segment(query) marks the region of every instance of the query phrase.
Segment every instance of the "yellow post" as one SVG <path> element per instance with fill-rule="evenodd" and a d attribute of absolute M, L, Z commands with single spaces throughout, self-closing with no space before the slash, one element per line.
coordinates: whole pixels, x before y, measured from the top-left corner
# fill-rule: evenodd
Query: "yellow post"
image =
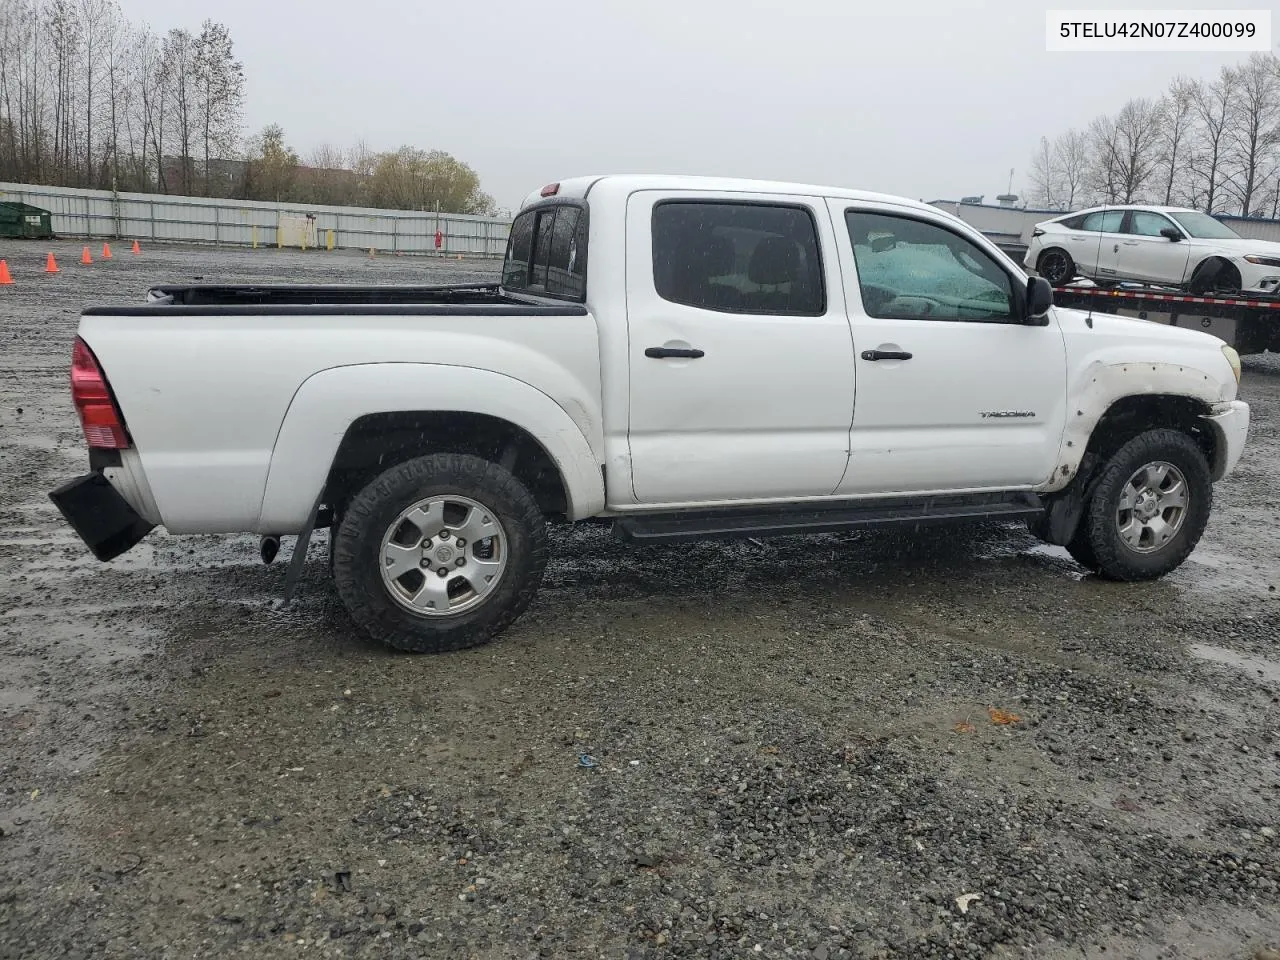
<path fill-rule="evenodd" d="M 252 244 L 253 249 L 258 249 L 258 239 L 257 226 L 253 225 L 251 228 Z"/>
<path fill-rule="evenodd" d="M 327 249 L 331 252 L 335 246 L 335 231 L 330 228 L 327 232 Z"/>

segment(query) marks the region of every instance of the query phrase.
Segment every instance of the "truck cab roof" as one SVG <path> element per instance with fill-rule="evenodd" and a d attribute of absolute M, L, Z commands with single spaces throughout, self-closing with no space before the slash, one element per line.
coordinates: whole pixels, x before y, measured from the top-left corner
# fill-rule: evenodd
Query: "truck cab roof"
<path fill-rule="evenodd" d="M 521 210 L 551 197 L 586 199 L 593 191 L 606 187 L 613 192 L 628 193 L 643 190 L 691 190 L 709 192 L 784 194 L 803 196 L 818 196 L 869 202 L 888 203 L 937 213 L 937 208 L 923 202 L 883 193 L 839 187 L 777 181 L 703 176 L 617 174 L 573 177 L 552 183 L 528 195 L 522 205 Z"/>

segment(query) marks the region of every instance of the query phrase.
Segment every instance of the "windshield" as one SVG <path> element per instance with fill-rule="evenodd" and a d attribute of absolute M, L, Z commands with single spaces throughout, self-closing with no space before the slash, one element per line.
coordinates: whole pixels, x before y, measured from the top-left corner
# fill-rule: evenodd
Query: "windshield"
<path fill-rule="evenodd" d="M 1216 219 L 1206 214 L 1195 212 L 1180 212 L 1169 214 L 1191 237 L 1206 239 L 1240 239 L 1239 235 Z"/>

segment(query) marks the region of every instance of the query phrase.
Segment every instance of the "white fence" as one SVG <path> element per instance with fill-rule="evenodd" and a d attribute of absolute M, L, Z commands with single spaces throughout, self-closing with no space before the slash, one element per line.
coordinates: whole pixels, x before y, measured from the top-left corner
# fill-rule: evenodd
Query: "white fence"
<path fill-rule="evenodd" d="M 20 201 L 51 210 L 54 234 L 71 237 L 152 240 L 251 246 L 316 246 L 410 253 L 502 257 L 511 223 L 504 219 L 421 212 L 128 193 L 6 183 L 0 182 L 0 200 Z M 311 221 L 304 230 L 297 227 L 302 219 Z"/>
<path fill-rule="evenodd" d="M 999 242 L 1028 243 L 1034 224 L 1065 214 L 1069 211 L 1035 210 L 946 201 L 934 201 L 933 205 L 952 213 Z M 1217 218 L 1241 236 L 1252 239 L 1280 242 L 1280 220 L 1219 215 Z"/>

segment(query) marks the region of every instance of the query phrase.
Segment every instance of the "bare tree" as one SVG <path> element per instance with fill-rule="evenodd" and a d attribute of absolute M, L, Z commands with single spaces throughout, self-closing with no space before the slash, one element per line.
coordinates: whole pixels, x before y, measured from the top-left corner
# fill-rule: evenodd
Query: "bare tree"
<path fill-rule="evenodd" d="M 178 189 L 182 194 L 193 194 L 194 173 L 192 153 L 193 141 L 198 129 L 198 105 L 195 75 L 195 40 L 187 30 L 176 28 L 169 31 L 163 42 L 162 54 L 168 99 L 171 106 L 169 116 L 180 153 L 178 157 Z M 163 167 L 165 158 L 159 155 L 158 160 Z"/>
<path fill-rule="evenodd" d="M 1107 203 L 1133 203 L 1142 197 L 1156 169 L 1158 140 L 1161 117 L 1159 105 L 1147 99 L 1138 99 L 1127 102 L 1114 118 L 1105 116 L 1097 118 L 1089 129 L 1094 162 L 1092 186 L 1096 194 Z"/>
<path fill-rule="evenodd" d="M 1223 182 L 1224 190 L 1238 203 L 1241 216 L 1249 216 L 1253 213 L 1259 192 L 1276 167 L 1276 148 L 1280 141 L 1280 75 L 1276 58 L 1270 54 L 1255 53 L 1236 73 L 1235 94 L 1229 109 L 1224 133 L 1226 173 Z"/>
<path fill-rule="evenodd" d="M 1047 137 L 1042 137 L 1031 162 L 1029 195 L 1027 199 L 1032 204 L 1049 209 L 1056 209 L 1059 202 L 1061 177 L 1060 171 L 1055 153 Z"/>
<path fill-rule="evenodd" d="M 203 153 L 203 189 L 207 196 L 211 191 L 213 176 L 211 161 L 215 152 L 231 153 L 238 137 L 244 81 L 242 65 L 235 59 L 230 35 L 226 26 L 206 19 L 195 42 L 192 64 L 196 89 L 196 113 L 199 119 Z M 235 188 L 233 183 L 221 183 L 217 192 L 221 195 Z"/>
<path fill-rule="evenodd" d="M 135 53 L 135 64 L 142 146 L 139 166 L 143 184 L 150 184 L 150 168 L 147 158 L 147 146 L 151 147 L 156 169 L 155 182 L 161 192 L 167 192 L 162 160 L 166 132 L 168 125 L 168 68 L 160 41 L 147 29 L 140 38 Z"/>
<path fill-rule="evenodd" d="M 1071 128 L 1054 142 L 1054 158 L 1059 172 L 1062 192 L 1062 205 L 1069 210 L 1074 209 L 1084 193 L 1089 168 L 1088 135 Z"/>
<path fill-rule="evenodd" d="M 1188 160 L 1192 178 L 1193 204 L 1208 213 L 1219 212 L 1222 204 L 1222 192 L 1229 142 L 1227 136 L 1238 85 L 1238 74 L 1233 68 L 1224 67 L 1218 79 L 1210 83 L 1198 83 L 1192 89 L 1193 107 L 1198 126 L 1195 148 L 1189 156 Z"/>
<path fill-rule="evenodd" d="M 1157 158 L 1159 182 L 1165 205 L 1173 205 L 1176 192 L 1186 175 L 1190 142 L 1195 132 L 1195 82 L 1183 77 L 1175 77 L 1161 102 L 1162 123 L 1158 127 Z"/>

